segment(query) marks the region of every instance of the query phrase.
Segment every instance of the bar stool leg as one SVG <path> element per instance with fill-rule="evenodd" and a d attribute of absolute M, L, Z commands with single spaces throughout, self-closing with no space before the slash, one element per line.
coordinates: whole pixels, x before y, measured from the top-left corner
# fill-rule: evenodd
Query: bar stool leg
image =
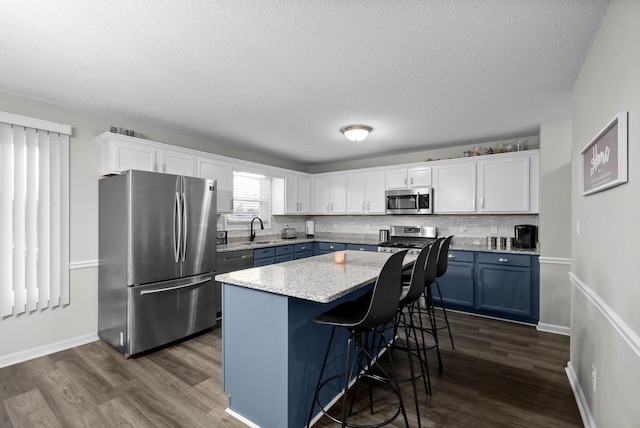
<path fill-rule="evenodd" d="M 446 326 L 448 331 L 452 347 L 452 349 L 455 349 L 449 322 L 448 320 L 446 308 L 445 309 L 443 298 L 442 300 L 442 295 L 439 284 L 436 280 L 435 282 L 439 296 L 440 297 L 441 307 L 442 308 Z"/>

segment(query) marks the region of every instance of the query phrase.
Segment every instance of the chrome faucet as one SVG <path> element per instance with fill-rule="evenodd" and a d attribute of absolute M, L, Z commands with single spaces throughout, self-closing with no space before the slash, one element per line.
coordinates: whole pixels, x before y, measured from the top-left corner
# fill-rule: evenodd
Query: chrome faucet
<path fill-rule="evenodd" d="M 255 220 L 259 220 L 261 229 L 264 229 L 263 223 L 261 219 L 259 217 L 255 217 L 251 220 L 250 233 L 250 241 L 254 241 L 256 235 L 255 232 L 253 225 Z"/>

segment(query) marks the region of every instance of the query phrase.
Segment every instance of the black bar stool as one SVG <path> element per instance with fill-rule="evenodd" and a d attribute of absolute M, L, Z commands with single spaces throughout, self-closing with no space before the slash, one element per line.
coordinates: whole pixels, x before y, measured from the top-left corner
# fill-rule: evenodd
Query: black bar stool
<path fill-rule="evenodd" d="M 441 277 L 446 273 L 448 265 L 448 252 L 453 235 L 447 237 L 443 240 L 438 253 L 437 267 L 437 271 L 435 283 L 443 312 L 442 318 L 444 319 L 444 325 L 436 325 L 435 329 L 442 329 L 446 328 L 448 331 L 451 343 L 453 349 L 455 349 L 449 322 L 441 291 L 437 278 Z"/>
<path fill-rule="evenodd" d="M 391 370 L 389 375 L 378 363 L 377 358 L 384 350 L 388 351 L 390 344 L 385 334 L 389 322 L 393 327 L 398 308 L 401 291 L 401 275 L 403 259 L 408 251 L 405 250 L 391 255 L 383 267 L 371 293 L 366 294 L 357 300 L 343 303 L 315 317 L 313 322 L 333 326 L 330 335 L 307 421 L 307 428 L 311 422 L 316 404 L 320 405 L 321 411 L 335 422 L 340 423 L 342 427 L 360 427 L 371 426 L 378 427 L 391 423 L 402 413 L 406 426 L 409 426 L 402 396 L 397 382 L 394 378 L 395 370 L 391 352 L 386 352 L 389 359 Z M 361 377 L 365 377 L 371 381 L 383 382 L 391 388 L 399 400 L 398 410 L 386 420 L 372 425 L 355 425 L 347 423 L 347 400 L 349 383 L 353 369 L 357 363 L 357 369 L 355 390 Z M 323 377 L 335 332 L 339 326 L 349 331 L 345 358 L 346 364 L 344 373 L 340 373 L 323 380 Z M 318 399 L 321 388 L 333 380 L 342 378 L 342 414 L 340 419 L 328 414 Z M 351 353 L 352 345 L 356 352 L 355 357 L 352 362 Z M 374 374 L 372 370 L 374 366 L 382 375 Z"/>
<path fill-rule="evenodd" d="M 439 247 L 439 240 L 421 249 L 411 272 L 410 281 L 404 283 L 400 299 L 395 329 L 395 335 L 396 339 L 393 344 L 393 349 L 399 348 L 406 351 L 410 369 L 410 379 L 396 379 L 400 382 L 407 381 L 412 382 L 418 427 L 421 427 L 419 404 L 416 380 L 421 377 L 424 384 L 426 395 L 431 395 L 431 388 L 429 372 L 427 361 L 427 348 L 424 336 L 424 326 L 420 314 L 419 301 L 425 290 L 425 270 L 427 265 L 435 266 Z M 413 361 L 417 357 L 420 372 L 416 374 Z"/>

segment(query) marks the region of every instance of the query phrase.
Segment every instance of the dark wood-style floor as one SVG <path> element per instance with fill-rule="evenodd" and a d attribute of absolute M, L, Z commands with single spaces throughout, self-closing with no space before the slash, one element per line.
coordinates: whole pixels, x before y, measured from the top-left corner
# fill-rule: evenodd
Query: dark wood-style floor
<path fill-rule="evenodd" d="M 221 388 L 221 328 L 150 354 L 128 360 L 100 341 L 0 369 L 0 427 L 246 427 L 224 412 L 228 401 Z M 442 338 L 444 373 L 438 374 L 435 354 L 429 354 L 433 395 L 427 398 L 420 388 L 419 410 L 423 427 L 583 427 L 564 369 L 569 357 L 569 337 L 538 332 L 532 327 L 456 313 L 449 313 L 456 349 Z M 355 408 L 361 422 L 373 421 L 395 403 L 388 395 L 374 397 L 376 413 L 369 415 L 367 398 L 356 401 Z M 410 382 L 401 386 L 412 426 L 418 426 Z M 317 427 L 333 426 L 325 416 L 317 423 Z M 396 353 L 399 366 L 404 364 L 400 353 Z M 404 426 L 399 418 L 391 426 Z"/>

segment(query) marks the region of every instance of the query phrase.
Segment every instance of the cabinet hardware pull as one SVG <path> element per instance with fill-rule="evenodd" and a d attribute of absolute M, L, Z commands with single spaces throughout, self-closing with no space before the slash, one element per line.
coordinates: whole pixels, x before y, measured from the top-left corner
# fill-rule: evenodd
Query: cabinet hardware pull
<path fill-rule="evenodd" d="M 448 259 L 455 259 L 456 257 L 456 256 L 452 254 L 448 254 Z"/>
<path fill-rule="evenodd" d="M 499 262 L 504 263 L 508 262 L 508 259 L 506 258 L 502 258 L 502 257 L 498 259 Z"/>
<path fill-rule="evenodd" d="M 334 246 L 331 246 L 328 248 L 333 249 L 334 249 Z"/>
<path fill-rule="evenodd" d="M 330 212 L 330 203 L 328 203 L 327 206 L 327 212 Z"/>
<path fill-rule="evenodd" d="M 481 197 L 481 208 L 484 209 L 485 207 L 484 197 Z"/>
<path fill-rule="evenodd" d="M 475 198 L 472 198 L 472 204 L 473 208 L 472 208 L 475 212 L 476 207 L 476 203 Z"/>
<path fill-rule="evenodd" d="M 362 205 L 362 210 L 365 211 L 365 203 L 363 200 Z"/>

